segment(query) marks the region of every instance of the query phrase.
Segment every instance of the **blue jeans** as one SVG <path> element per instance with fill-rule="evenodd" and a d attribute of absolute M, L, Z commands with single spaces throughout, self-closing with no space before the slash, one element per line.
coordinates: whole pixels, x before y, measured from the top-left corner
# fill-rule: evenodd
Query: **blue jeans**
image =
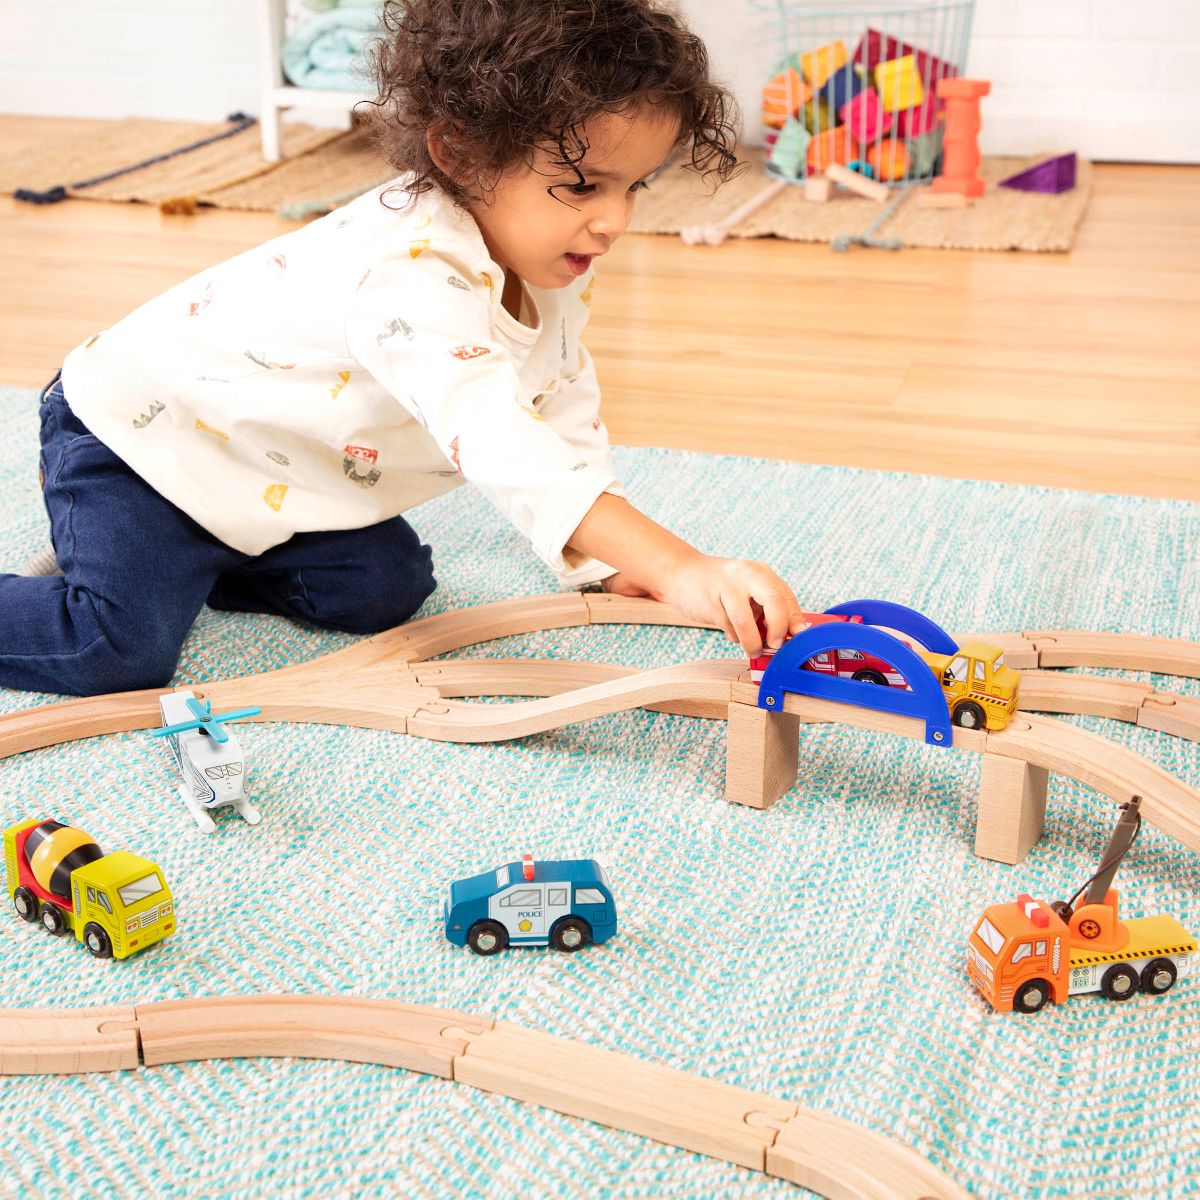
<path fill-rule="evenodd" d="M 280 614 L 341 631 L 367 635 L 407 621 L 436 587 L 430 550 L 401 516 L 361 529 L 300 534 L 254 558 L 218 540 L 143 481 L 82 424 L 71 410 L 57 376 L 42 394 L 40 407 L 43 487 L 61 577 L 23 577 L 0 573 L 0 687 L 83 695 L 168 686 L 184 640 L 203 604 L 225 610 Z"/>

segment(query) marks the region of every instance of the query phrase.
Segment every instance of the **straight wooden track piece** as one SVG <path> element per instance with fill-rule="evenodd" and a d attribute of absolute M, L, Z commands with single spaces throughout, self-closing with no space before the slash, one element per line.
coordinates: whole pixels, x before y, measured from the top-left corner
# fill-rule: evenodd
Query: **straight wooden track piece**
<path fill-rule="evenodd" d="M 1143 702 L 1155 692 L 1150 685 L 1128 680 L 1121 680 L 1044 670 L 1023 670 L 1020 679 L 1019 706 L 1022 711 L 1049 713 L 1082 713 L 1136 723 Z"/>
<path fill-rule="evenodd" d="M 466 1046 L 467 1038 L 492 1027 L 492 1022 L 454 1011 L 384 999 L 304 995 L 256 995 L 170 1001 L 136 1005 L 137 1026 L 145 1065 L 237 1057 L 297 1057 L 331 1059 L 396 1067 L 451 1079 L 455 1057 Z M 452 1026 L 461 1034 L 447 1039 L 442 1032 Z"/>
<path fill-rule="evenodd" d="M 1140 726 L 1192 741 L 1200 741 L 1200 699 L 1164 693 L 1156 693 L 1147 697 L 1137 716 L 1137 722 Z"/>
<path fill-rule="evenodd" d="M 68 1009 L 0 1008 L 0 1076 L 31 1074 L 67 1074 L 134 1069 L 139 1065 L 139 1049 L 134 1007 L 128 1005 Z"/>
<path fill-rule="evenodd" d="M 1069 630 L 1027 632 L 1024 636 L 1038 648 L 1040 667 L 1062 667 L 1083 666 L 1130 669 L 1185 677 L 1200 678 L 1200 642 L 1196 642 L 1140 635 Z"/>
<path fill-rule="evenodd" d="M 663 625 L 688 628 L 716 628 L 701 622 L 694 621 L 686 617 L 674 606 L 648 598 L 627 597 L 608 593 L 584 593 L 583 597 L 591 615 L 591 623 L 596 624 L 616 623 L 646 625 Z"/>
<path fill-rule="evenodd" d="M 120 1008 L 54 1009 L 0 1009 L 0 1075 L 135 1069 L 144 1066 L 219 1058 L 271 1056 L 325 1058 L 403 1068 L 449 1079 L 797 1182 L 833 1200 L 970 1200 L 966 1192 L 911 1149 L 847 1121 L 785 1101 L 588 1044 L 451 1010 L 350 996 L 259 995 L 179 1000 Z"/>

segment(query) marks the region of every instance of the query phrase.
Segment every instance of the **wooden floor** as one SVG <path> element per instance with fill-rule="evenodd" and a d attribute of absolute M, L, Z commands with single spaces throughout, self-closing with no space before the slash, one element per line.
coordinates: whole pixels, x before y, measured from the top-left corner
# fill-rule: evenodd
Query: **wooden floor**
<path fill-rule="evenodd" d="M 832 252 L 829 248 L 762 239 L 689 249 L 673 238 L 628 235 L 602 263 L 589 338 L 605 394 L 604 415 L 616 442 L 1200 500 L 1200 167 L 1099 166 L 1095 194 L 1073 252 L 1062 256 L 918 250 Z M 270 215 L 206 210 L 192 216 L 163 216 L 149 207 L 77 200 L 39 208 L 0 197 L 0 383 L 36 386 L 53 373 L 66 349 L 184 277 L 292 227 Z M 0 116 L 0 146 L 14 147 L 86 122 Z"/>

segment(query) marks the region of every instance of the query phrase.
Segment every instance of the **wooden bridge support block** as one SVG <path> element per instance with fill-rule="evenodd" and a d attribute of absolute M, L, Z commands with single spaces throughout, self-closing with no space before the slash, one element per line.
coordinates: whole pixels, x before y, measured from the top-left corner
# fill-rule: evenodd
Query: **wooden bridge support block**
<path fill-rule="evenodd" d="M 788 792 L 796 781 L 798 769 L 798 734 L 800 717 L 788 712 L 772 713 L 755 705 L 735 701 L 728 706 L 726 796 L 728 801 L 762 809 L 768 808 Z"/>
<path fill-rule="evenodd" d="M 1040 838 L 1044 827 L 1048 774 L 1047 769 L 1021 760 L 984 752 L 978 798 L 975 852 L 978 856 L 1012 865 L 1019 864 Z"/>

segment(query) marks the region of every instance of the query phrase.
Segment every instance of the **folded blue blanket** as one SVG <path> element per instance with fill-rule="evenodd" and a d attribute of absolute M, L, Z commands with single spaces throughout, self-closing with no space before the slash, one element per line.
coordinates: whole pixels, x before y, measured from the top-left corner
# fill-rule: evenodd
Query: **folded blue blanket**
<path fill-rule="evenodd" d="M 282 49 L 282 66 L 287 79 L 297 86 L 360 91 L 369 88 L 363 49 L 381 30 L 378 12 L 374 7 L 334 8 L 316 16 L 302 25 L 286 40 Z"/>

